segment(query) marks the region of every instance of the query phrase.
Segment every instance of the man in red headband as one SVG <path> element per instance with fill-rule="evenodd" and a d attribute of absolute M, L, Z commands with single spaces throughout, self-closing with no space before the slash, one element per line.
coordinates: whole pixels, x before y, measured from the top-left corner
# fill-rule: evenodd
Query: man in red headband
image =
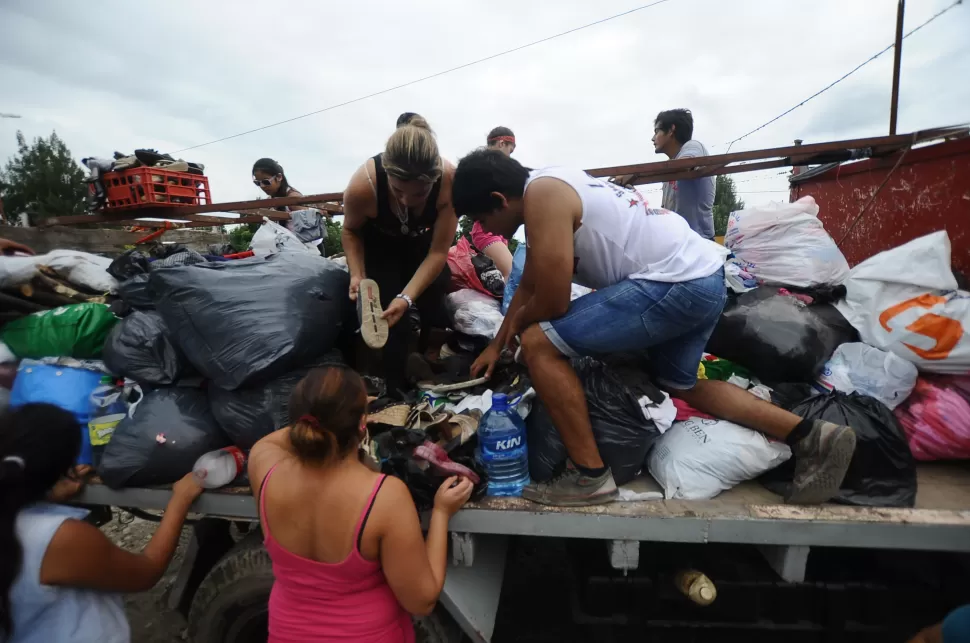
<path fill-rule="evenodd" d="M 500 126 L 495 128 L 488 134 L 487 141 L 487 147 L 490 149 L 496 149 L 502 152 L 507 156 L 511 156 L 516 146 L 514 133 L 507 127 Z"/>

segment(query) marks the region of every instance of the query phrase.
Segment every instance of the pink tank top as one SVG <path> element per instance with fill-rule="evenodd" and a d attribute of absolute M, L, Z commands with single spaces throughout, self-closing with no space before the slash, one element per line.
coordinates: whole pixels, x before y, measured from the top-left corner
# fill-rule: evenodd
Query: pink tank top
<path fill-rule="evenodd" d="M 377 494 L 387 476 L 382 476 L 376 482 L 355 529 L 353 550 L 341 563 L 329 564 L 301 557 L 285 549 L 272 537 L 265 510 L 265 490 L 275 466 L 266 475 L 260 493 L 260 507 L 265 533 L 264 543 L 272 561 L 275 580 L 269 600 L 269 643 L 316 643 L 326 641 L 413 643 L 415 639 L 411 617 L 398 602 L 384 576 L 379 562 L 366 560 L 359 551 L 360 536 Z"/>

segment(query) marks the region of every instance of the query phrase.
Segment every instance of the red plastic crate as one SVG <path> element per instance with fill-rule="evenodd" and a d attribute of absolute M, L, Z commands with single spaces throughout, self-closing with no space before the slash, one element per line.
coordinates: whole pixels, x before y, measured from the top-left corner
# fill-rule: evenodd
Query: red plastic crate
<path fill-rule="evenodd" d="M 106 193 L 105 210 L 124 210 L 148 207 L 167 207 L 204 205 L 212 203 L 207 176 L 183 172 L 176 172 L 150 167 L 139 167 L 103 174 L 102 179 Z"/>

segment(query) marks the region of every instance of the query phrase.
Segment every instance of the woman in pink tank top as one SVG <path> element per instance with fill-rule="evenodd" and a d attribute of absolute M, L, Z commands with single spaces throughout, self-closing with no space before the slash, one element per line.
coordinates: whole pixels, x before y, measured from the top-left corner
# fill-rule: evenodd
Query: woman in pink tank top
<path fill-rule="evenodd" d="M 437 492 L 426 543 L 422 536 L 418 515 L 409 491 L 400 480 L 375 473 L 359 461 L 358 446 L 366 428 L 366 389 L 359 375 L 345 367 L 329 367 L 313 370 L 292 391 L 288 409 L 294 424 L 265 437 L 252 448 L 248 471 L 259 506 L 265 545 L 272 560 L 275 579 L 269 602 L 269 643 L 315 643 L 325 641 L 408 643 L 415 641 L 410 614 L 427 615 L 433 610 L 444 583 L 447 560 L 447 522 L 471 496 L 472 483 L 452 477 Z"/>

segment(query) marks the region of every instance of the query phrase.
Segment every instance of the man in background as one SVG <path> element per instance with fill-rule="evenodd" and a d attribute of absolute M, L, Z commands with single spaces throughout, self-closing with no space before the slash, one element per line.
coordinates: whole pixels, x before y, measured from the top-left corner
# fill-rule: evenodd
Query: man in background
<path fill-rule="evenodd" d="M 511 129 L 503 126 L 499 126 L 491 130 L 488 135 L 486 140 L 488 148 L 499 150 L 507 156 L 511 156 L 514 151 L 516 146 L 514 134 Z"/>
<path fill-rule="evenodd" d="M 716 180 L 714 176 L 700 178 L 666 182 L 663 186 L 662 207 L 677 213 L 685 219 L 693 230 L 706 239 L 714 239 L 713 209 Z M 692 139 L 693 129 L 693 118 L 689 109 L 674 109 L 660 112 L 655 120 L 654 134 L 652 139 L 656 153 L 666 155 L 673 160 L 706 156 L 708 152 L 702 143 Z"/>

